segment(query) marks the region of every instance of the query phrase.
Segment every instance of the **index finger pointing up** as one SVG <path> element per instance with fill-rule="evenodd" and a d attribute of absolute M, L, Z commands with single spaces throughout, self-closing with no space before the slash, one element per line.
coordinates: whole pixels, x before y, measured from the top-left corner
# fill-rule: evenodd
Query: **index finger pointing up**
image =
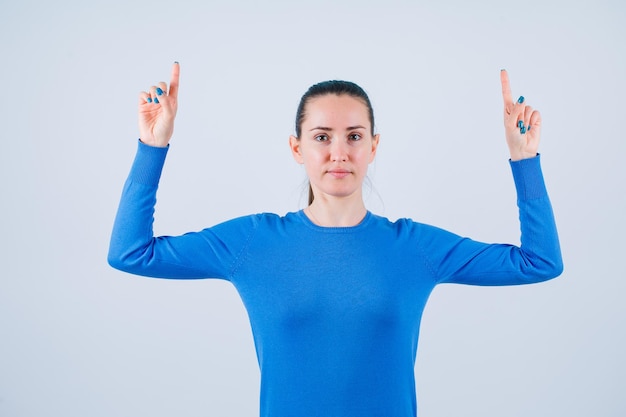
<path fill-rule="evenodd" d="M 170 86 L 168 95 L 174 98 L 178 98 L 177 97 L 179 86 L 180 66 L 178 62 L 174 62 L 172 68 Z"/>
<path fill-rule="evenodd" d="M 500 74 L 501 76 L 502 93 L 504 104 L 505 110 L 509 105 L 513 104 L 513 100 L 510 87 L 509 79 L 507 71 L 503 69 Z"/>

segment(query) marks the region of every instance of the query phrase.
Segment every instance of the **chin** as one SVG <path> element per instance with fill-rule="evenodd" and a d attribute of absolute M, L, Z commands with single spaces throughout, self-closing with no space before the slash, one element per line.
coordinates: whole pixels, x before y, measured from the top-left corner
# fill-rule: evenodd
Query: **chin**
<path fill-rule="evenodd" d="M 347 190 L 343 189 L 341 190 L 330 190 L 323 192 L 326 194 L 333 197 L 338 198 L 347 198 L 353 196 L 357 194 L 357 190 Z"/>

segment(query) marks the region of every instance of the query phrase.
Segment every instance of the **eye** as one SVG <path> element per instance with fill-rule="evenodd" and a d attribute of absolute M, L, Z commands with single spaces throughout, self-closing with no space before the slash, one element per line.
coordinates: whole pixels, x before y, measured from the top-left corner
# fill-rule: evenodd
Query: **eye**
<path fill-rule="evenodd" d="M 352 141 L 357 141 L 361 139 L 363 137 L 359 134 L 355 133 L 349 135 L 349 139 Z"/>
<path fill-rule="evenodd" d="M 319 142 L 323 142 L 328 141 L 328 136 L 324 134 L 316 135 L 314 139 Z"/>

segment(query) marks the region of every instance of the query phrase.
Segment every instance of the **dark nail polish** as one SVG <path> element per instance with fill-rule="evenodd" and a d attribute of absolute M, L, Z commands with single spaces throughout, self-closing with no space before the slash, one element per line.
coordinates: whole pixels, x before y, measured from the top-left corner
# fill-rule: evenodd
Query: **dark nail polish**
<path fill-rule="evenodd" d="M 522 96 L 520 96 L 518 100 L 518 103 L 521 104 L 524 102 L 524 97 Z"/>
<path fill-rule="evenodd" d="M 163 90 L 161 88 L 157 88 L 156 91 L 157 95 L 161 96 L 163 94 Z"/>
<path fill-rule="evenodd" d="M 522 126 L 520 130 L 520 131 L 521 134 L 525 134 L 526 132 L 526 127 L 524 127 Z"/>
<path fill-rule="evenodd" d="M 154 99 L 154 103 L 157 104 L 159 104 L 159 102 L 158 98 L 155 97 Z"/>
<path fill-rule="evenodd" d="M 518 128 L 519 128 L 521 129 L 524 125 L 522 120 L 521 120 L 519 121 L 518 122 Z"/>
<path fill-rule="evenodd" d="M 152 103 L 152 100 L 149 96 L 146 100 L 147 103 Z"/>

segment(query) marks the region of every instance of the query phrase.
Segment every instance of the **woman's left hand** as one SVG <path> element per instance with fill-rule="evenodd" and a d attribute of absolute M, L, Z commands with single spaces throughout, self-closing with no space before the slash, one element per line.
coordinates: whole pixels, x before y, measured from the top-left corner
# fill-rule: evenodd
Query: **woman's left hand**
<path fill-rule="evenodd" d="M 539 112 L 526 104 L 523 95 L 517 100 L 513 102 L 507 71 L 502 69 L 501 74 L 502 93 L 504 104 L 504 121 L 506 141 L 509 148 L 512 161 L 535 157 L 537 155 L 540 138 L 541 128 L 541 116 Z"/>

